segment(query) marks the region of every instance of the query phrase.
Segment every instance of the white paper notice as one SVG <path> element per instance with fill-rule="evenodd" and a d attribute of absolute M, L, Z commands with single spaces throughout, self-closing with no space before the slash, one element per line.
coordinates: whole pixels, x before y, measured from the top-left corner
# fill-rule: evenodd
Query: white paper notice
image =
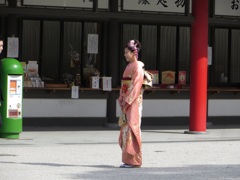
<path fill-rule="evenodd" d="M 6 5 L 6 0 L 0 0 L 0 4 L 2 5 Z"/>
<path fill-rule="evenodd" d="M 97 54 L 98 52 L 98 35 L 96 34 L 88 34 L 88 44 L 87 53 L 90 54 Z"/>
<path fill-rule="evenodd" d="M 72 89 L 71 98 L 79 98 L 79 86 L 72 86 Z"/>
<path fill-rule="evenodd" d="M 212 65 L 212 47 L 208 47 L 208 65 Z"/>
<path fill-rule="evenodd" d="M 8 37 L 7 50 L 7 57 L 13 57 L 11 58 L 18 57 L 18 55 L 19 51 L 18 53 L 19 45 L 19 39 L 16 37 Z"/>

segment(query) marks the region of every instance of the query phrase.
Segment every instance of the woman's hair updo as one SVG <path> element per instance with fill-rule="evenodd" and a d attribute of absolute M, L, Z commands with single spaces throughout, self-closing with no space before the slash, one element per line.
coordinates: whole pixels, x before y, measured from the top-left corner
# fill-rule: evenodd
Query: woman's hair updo
<path fill-rule="evenodd" d="M 141 48 L 141 43 L 137 40 L 131 40 L 126 44 L 126 48 L 132 52 L 134 52 L 138 58 L 138 54 Z"/>

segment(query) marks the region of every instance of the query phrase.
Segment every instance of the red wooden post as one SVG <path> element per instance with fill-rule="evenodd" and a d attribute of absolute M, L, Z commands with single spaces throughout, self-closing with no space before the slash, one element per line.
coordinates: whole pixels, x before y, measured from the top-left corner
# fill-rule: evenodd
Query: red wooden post
<path fill-rule="evenodd" d="M 191 28 L 191 61 L 190 84 L 190 116 L 189 133 L 203 133 L 206 131 L 207 111 L 207 83 L 208 57 L 207 59 L 208 54 L 207 49 L 208 51 L 208 0 L 192 0 L 192 12 L 194 17 L 194 21 Z"/>

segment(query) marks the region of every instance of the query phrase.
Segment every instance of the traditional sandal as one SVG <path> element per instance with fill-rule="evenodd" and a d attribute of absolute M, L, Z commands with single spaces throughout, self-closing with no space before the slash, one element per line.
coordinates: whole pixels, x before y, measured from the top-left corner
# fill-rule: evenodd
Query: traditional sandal
<path fill-rule="evenodd" d="M 140 168 L 142 166 L 137 165 L 123 164 L 119 166 L 121 167 L 119 168 Z"/>

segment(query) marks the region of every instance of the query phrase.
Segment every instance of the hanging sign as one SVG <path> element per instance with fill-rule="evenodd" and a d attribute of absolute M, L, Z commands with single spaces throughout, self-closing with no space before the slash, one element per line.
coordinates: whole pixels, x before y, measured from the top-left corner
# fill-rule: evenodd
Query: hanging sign
<path fill-rule="evenodd" d="M 238 0 L 215 0 L 215 15 L 219 15 L 234 16 L 240 16 L 240 1 Z"/>
<path fill-rule="evenodd" d="M 28 6 L 45 6 L 62 7 L 66 7 L 83 8 L 93 8 L 93 1 L 91 0 L 40 0 L 42 1 L 36 0 L 23 0 L 23 6 L 27 5 Z M 99 0 L 98 3 L 98 8 L 103 9 L 107 9 L 109 8 L 109 4 L 108 0 Z"/>
<path fill-rule="evenodd" d="M 98 54 L 98 34 L 88 34 L 88 42 L 87 49 L 87 53 L 92 54 Z"/>
<path fill-rule="evenodd" d="M 184 13 L 185 11 L 185 0 L 123 0 L 123 10 L 127 10 L 146 11 L 150 11 L 165 12 Z"/>
<path fill-rule="evenodd" d="M 0 0 L 0 5 L 6 5 L 6 0 Z"/>
<path fill-rule="evenodd" d="M 212 47 L 208 47 L 208 65 L 212 65 Z"/>
<path fill-rule="evenodd" d="M 11 57 L 14 58 L 18 57 L 19 41 L 20 40 L 16 37 L 8 37 L 7 40 L 7 57 Z"/>

